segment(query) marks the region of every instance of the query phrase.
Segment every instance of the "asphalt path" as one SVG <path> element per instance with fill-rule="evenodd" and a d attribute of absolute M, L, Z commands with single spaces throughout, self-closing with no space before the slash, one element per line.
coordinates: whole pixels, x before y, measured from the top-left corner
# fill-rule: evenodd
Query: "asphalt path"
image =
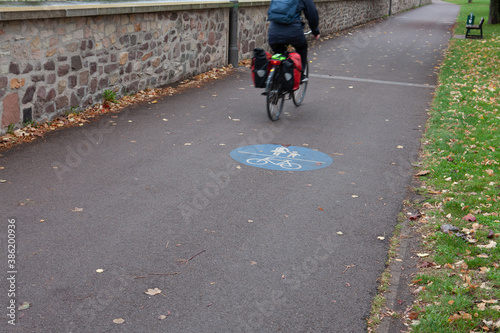
<path fill-rule="evenodd" d="M 2 332 L 365 332 L 366 320 L 387 256 L 388 244 L 414 172 L 412 162 L 418 161 L 418 151 L 436 81 L 436 70 L 446 48 L 459 6 L 437 2 L 353 29 L 315 44 L 310 48 L 311 74 L 305 102 L 298 108 L 286 100 L 284 116 L 274 124 L 268 121 L 261 89 L 252 88 L 249 69 L 239 69 L 230 76 L 150 104 L 136 105 L 87 125 L 56 132 L 39 141 L 3 152 L 0 158 L 1 198 L 0 203 L 2 245 L 7 243 L 8 224 L 16 225 L 16 303 L 30 302 L 30 308 L 17 311 L 17 326 L 7 324 L 9 279 L 1 278 Z M 271 170 L 234 161 L 229 154 L 235 149 L 256 144 L 275 144 L 313 149 L 332 157 L 332 165 L 312 171 Z M 2 276 L 8 276 L 6 246 L 2 246 Z M 157 287 L 162 292 L 151 296 L 144 292 Z M 112 322 L 120 317 L 125 321 L 120 324 Z"/>

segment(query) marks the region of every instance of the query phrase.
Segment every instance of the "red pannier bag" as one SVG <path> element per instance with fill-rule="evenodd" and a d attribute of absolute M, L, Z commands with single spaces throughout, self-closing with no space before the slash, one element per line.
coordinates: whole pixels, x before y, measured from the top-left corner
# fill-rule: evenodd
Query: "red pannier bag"
<path fill-rule="evenodd" d="M 293 76 L 294 82 L 293 89 L 295 92 L 295 90 L 299 89 L 302 73 L 302 66 L 301 59 L 300 55 L 296 52 L 290 52 L 288 58 L 292 60 L 293 64 L 294 71 Z"/>
<path fill-rule="evenodd" d="M 265 88 L 268 76 L 270 69 L 270 60 L 272 55 L 268 52 L 267 52 L 260 48 L 254 48 L 251 66 L 252 78 L 255 88 Z"/>

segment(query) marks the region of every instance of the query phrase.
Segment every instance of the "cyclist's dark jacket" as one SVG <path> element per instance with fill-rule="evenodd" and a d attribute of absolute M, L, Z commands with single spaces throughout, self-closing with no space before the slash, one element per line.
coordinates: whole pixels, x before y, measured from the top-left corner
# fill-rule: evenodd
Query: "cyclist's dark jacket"
<path fill-rule="evenodd" d="M 281 24 L 271 21 L 269 26 L 268 43 L 271 44 L 295 44 L 305 40 L 303 28 L 304 24 L 300 18 L 290 24 Z M 316 36 L 320 33 L 318 27 L 319 19 L 317 10 L 312 0 L 300 0 L 297 9 L 298 15 L 303 11 L 313 35 Z"/>

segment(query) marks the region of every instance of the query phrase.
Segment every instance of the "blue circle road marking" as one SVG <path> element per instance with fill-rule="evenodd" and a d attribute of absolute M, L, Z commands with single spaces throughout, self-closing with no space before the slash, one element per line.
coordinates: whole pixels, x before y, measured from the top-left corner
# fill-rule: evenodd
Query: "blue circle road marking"
<path fill-rule="evenodd" d="M 308 171 L 323 168 L 329 166 L 333 161 L 331 157 L 324 153 L 303 147 L 291 146 L 285 146 L 274 144 L 264 144 L 260 145 L 254 145 L 241 147 L 233 150 L 230 154 L 233 159 L 244 164 L 261 168 L 273 170 L 298 171 Z"/>

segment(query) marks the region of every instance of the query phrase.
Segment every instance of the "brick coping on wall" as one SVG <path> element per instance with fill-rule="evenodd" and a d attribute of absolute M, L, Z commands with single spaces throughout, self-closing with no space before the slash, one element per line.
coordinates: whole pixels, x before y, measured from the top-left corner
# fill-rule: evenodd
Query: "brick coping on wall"
<path fill-rule="evenodd" d="M 217 0 L 212 1 L 210 0 L 199 1 L 187 0 L 173 0 L 169 1 L 161 0 L 147 0 L 143 1 L 129 0 L 107 0 L 105 1 L 28 1 L 10 2 L 0 1 L 0 21 L 39 19 L 73 17 L 78 17 L 104 15 L 145 13 L 154 12 L 173 11 L 233 7 L 235 3 L 230 0 L 223 1 Z M 238 0 L 238 7 L 267 6 L 270 2 L 270 0 Z M 323 2 L 332 2 L 332 0 L 314 0 L 316 3 Z M 341 0 L 333 0 L 333 1 L 343 1 Z"/>
<path fill-rule="evenodd" d="M 129 14 L 170 11 L 190 10 L 233 7 L 234 3 L 228 0 L 224 1 L 213 1 L 173 0 L 169 1 L 161 0 L 147 0 L 143 1 L 127 0 L 114 0 L 110 1 L 53 1 L 31 2 L 4 2 L 0 1 L 0 21 L 36 19 L 55 18 L 92 16 L 102 15 Z M 269 4 L 270 0 L 263 0 L 259 1 L 249 0 L 242 0 L 238 2 L 238 6 L 252 6 L 265 5 Z"/>

